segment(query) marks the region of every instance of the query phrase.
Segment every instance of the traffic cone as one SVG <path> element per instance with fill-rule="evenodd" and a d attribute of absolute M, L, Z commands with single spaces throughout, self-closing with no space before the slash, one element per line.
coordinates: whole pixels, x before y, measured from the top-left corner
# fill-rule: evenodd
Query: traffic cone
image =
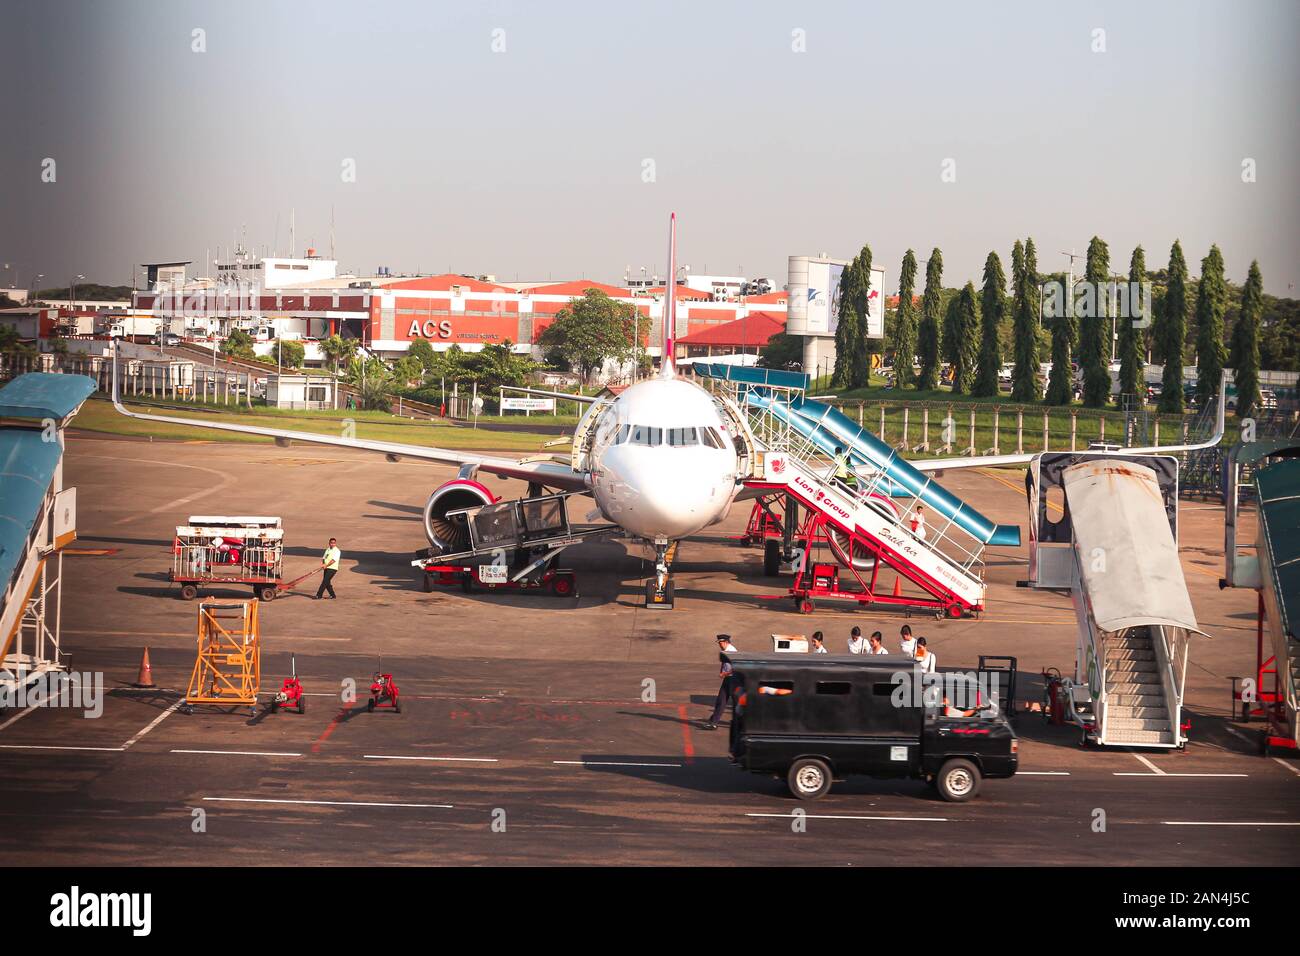
<path fill-rule="evenodd" d="M 140 688 L 152 688 L 156 686 L 153 680 L 148 647 L 144 648 L 137 679 L 133 686 Z"/>
<path fill-rule="evenodd" d="M 894 597 L 901 597 L 902 593 L 901 578 L 896 577 L 892 595 Z"/>

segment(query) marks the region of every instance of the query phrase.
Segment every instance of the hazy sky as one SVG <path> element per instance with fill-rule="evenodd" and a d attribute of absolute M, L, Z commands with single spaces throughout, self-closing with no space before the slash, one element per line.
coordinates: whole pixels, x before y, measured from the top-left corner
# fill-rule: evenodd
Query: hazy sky
<path fill-rule="evenodd" d="M 943 249 L 946 285 L 977 281 L 987 251 L 997 249 L 1007 269 L 1014 238 L 1033 235 L 1043 271 L 1065 267 L 1061 249 L 1083 251 L 1094 232 L 1110 243 L 1113 270 L 1126 270 L 1132 246 L 1143 243 L 1151 267 L 1165 264 L 1172 239 L 1181 237 L 1193 274 L 1213 241 L 1219 243 L 1235 282 L 1258 257 L 1269 292 L 1293 295 L 1300 268 L 1300 131 L 1300 3 L 1292 1 L 1069 3 L 958 0 L 926 3 L 696 2 L 170 2 L 138 0 L 6 0 L 0 10 L 0 184 L 0 285 L 62 285 L 78 272 L 108 284 L 130 282 L 133 264 L 156 259 L 202 259 L 245 233 L 251 246 L 287 248 L 290 209 L 296 210 L 298 246 L 328 251 L 331 204 L 335 210 L 338 257 L 347 270 L 494 272 L 502 280 L 589 277 L 618 282 L 627 266 L 664 269 L 668 212 L 680 215 L 680 259 L 697 272 L 762 274 L 784 284 L 787 255 L 825 253 L 848 258 L 869 242 L 893 292 L 904 249 Z M 45 158 L 55 159 L 56 182 L 40 181 Z M 1242 183 L 1242 162 L 1254 159 L 1257 182 Z M 193 52 L 193 30 L 205 30 L 206 52 Z M 941 181 L 947 159 L 955 161 L 956 182 Z M 355 161 L 355 182 L 343 182 L 344 161 Z"/>

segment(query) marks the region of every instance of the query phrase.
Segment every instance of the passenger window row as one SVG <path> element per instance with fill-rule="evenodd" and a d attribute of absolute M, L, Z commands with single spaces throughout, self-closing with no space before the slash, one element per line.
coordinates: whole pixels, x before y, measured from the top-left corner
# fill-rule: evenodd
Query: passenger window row
<path fill-rule="evenodd" d="M 618 445 L 626 443 L 650 447 L 666 444 L 671 447 L 684 447 L 702 444 L 715 449 L 722 449 L 726 447 L 723 438 L 713 427 L 684 427 L 666 428 L 624 424 L 619 427 L 613 444 Z"/>

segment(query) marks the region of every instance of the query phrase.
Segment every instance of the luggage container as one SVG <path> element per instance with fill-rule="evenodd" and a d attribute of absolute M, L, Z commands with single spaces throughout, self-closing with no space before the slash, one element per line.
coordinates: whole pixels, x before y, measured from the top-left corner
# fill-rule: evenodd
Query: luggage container
<path fill-rule="evenodd" d="M 180 595 L 184 600 L 192 600 L 197 596 L 201 587 L 215 585 L 248 585 L 259 600 L 270 601 L 276 596 L 282 582 L 283 531 L 279 517 L 215 516 L 191 516 L 185 525 L 177 526 L 173 549 L 173 563 L 169 577 L 172 582 L 181 584 Z"/>

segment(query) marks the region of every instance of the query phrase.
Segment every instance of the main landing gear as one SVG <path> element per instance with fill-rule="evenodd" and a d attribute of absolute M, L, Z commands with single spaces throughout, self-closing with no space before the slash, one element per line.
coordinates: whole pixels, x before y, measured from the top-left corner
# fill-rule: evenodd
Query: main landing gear
<path fill-rule="evenodd" d="M 670 572 L 670 565 L 676 549 L 676 543 L 665 540 L 656 540 L 654 544 L 656 552 L 656 560 L 655 577 L 645 583 L 646 601 L 646 609 L 672 609 L 674 605 L 674 588 Z"/>

